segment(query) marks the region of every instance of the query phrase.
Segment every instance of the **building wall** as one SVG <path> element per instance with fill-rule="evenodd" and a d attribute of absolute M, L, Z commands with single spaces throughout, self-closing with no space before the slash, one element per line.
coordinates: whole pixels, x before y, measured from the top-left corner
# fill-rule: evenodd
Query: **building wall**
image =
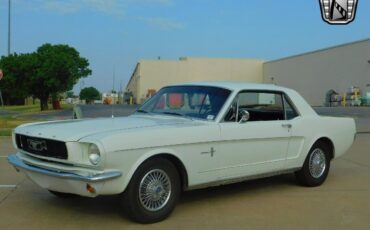
<path fill-rule="evenodd" d="M 264 62 L 260 60 L 234 59 L 219 59 L 197 58 L 182 58 L 179 60 L 170 61 L 164 60 L 142 60 L 138 65 L 126 89 L 132 91 L 136 99 L 136 103 L 141 103 L 145 100 L 148 90 L 151 89 L 159 90 L 163 86 L 185 82 L 194 81 L 226 80 L 237 81 L 262 82 L 263 75 L 262 66 Z"/>
<path fill-rule="evenodd" d="M 139 77 L 140 71 L 140 64 L 139 62 L 136 66 L 134 71 L 126 87 L 126 91 L 129 91 L 133 93 L 133 95 L 138 95 L 139 86 L 139 82 L 140 76 Z"/>
<path fill-rule="evenodd" d="M 362 41 L 343 45 L 335 47 L 295 56 L 274 61 L 264 63 L 263 68 L 263 81 L 266 83 L 271 83 L 292 88 L 296 90 L 305 97 L 310 104 L 316 106 L 320 106 L 324 104 L 325 100 L 325 95 L 331 88 L 339 93 L 343 93 L 351 86 L 357 86 L 364 91 L 367 84 L 370 84 L 370 39 Z"/>

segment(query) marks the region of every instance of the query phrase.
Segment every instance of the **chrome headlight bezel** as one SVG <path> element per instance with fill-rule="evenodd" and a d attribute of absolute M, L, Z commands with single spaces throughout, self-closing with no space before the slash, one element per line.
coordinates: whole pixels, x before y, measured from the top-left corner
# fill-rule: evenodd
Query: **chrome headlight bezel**
<path fill-rule="evenodd" d="M 96 144 L 90 143 L 88 147 L 88 158 L 89 160 L 92 165 L 98 165 L 101 161 L 101 153 L 99 148 Z"/>

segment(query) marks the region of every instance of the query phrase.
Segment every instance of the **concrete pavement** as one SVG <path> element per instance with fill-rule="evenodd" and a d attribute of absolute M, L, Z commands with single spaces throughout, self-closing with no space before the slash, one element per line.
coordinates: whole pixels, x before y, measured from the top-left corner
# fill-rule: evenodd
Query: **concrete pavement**
<path fill-rule="evenodd" d="M 173 214 L 169 218 L 162 222 L 150 225 L 142 225 L 131 222 L 122 212 L 118 202 L 119 196 L 99 197 L 94 199 L 86 198 L 60 199 L 35 185 L 8 165 L 4 156 L 14 151 L 9 138 L 0 138 L 0 185 L 17 185 L 16 188 L 0 186 L 0 229 L 4 230 L 9 229 L 277 229 L 370 229 L 370 134 L 360 134 L 347 154 L 333 161 L 328 179 L 322 186 L 314 188 L 308 188 L 297 185 L 293 175 L 286 175 L 213 188 L 185 192 Z"/>

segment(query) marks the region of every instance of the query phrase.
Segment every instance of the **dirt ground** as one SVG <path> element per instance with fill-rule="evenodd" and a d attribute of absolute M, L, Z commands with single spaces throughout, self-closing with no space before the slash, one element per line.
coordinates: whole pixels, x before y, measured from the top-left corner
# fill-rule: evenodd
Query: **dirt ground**
<path fill-rule="evenodd" d="M 293 175 L 286 175 L 207 189 L 185 192 L 173 214 L 163 222 L 150 225 L 142 225 L 131 222 L 123 213 L 118 203 L 118 196 L 92 198 L 84 198 L 62 199 L 55 197 L 37 186 L 21 174 L 16 172 L 7 162 L 6 155 L 14 151 L 10 138 L 0 138 L 0 230 L 11 229 L 347 229 L 370 229 L 370 134 L 360 134 L 347 154 L 333 161 L 328 179 L 322 186 L 315 188 L 308 188 L 297 185 Z"/>

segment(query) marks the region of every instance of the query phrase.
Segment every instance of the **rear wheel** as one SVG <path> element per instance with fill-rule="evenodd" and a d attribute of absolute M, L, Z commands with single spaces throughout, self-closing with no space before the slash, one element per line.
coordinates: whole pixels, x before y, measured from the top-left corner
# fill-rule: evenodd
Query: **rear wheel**
<path fill-rule="evenodd" d="M 312 187 L 321 185 L 326 179 L 330 168 L 330 159 L 331 151 L 329 147 L 325 142 L 320 141 L 315 143 L 307 156 L 303 166 L 300 170 L 295 173 L 297 179 L 299 183 L 303 185 Z"/>
<path fill-rule="evenodd" d="M 176 168 L 169 160 L 158 158 L 143 163 L 137 170 L 133 176 L 126 190 L 123 194 L 123 204 L 126 209 L 128 215 L 134 220 L 141 223 L 152 223 L 160 221 L 164 219 L 171 214 L 179 198 L 181 189 L 180 182 L 180 178 Z"/>

